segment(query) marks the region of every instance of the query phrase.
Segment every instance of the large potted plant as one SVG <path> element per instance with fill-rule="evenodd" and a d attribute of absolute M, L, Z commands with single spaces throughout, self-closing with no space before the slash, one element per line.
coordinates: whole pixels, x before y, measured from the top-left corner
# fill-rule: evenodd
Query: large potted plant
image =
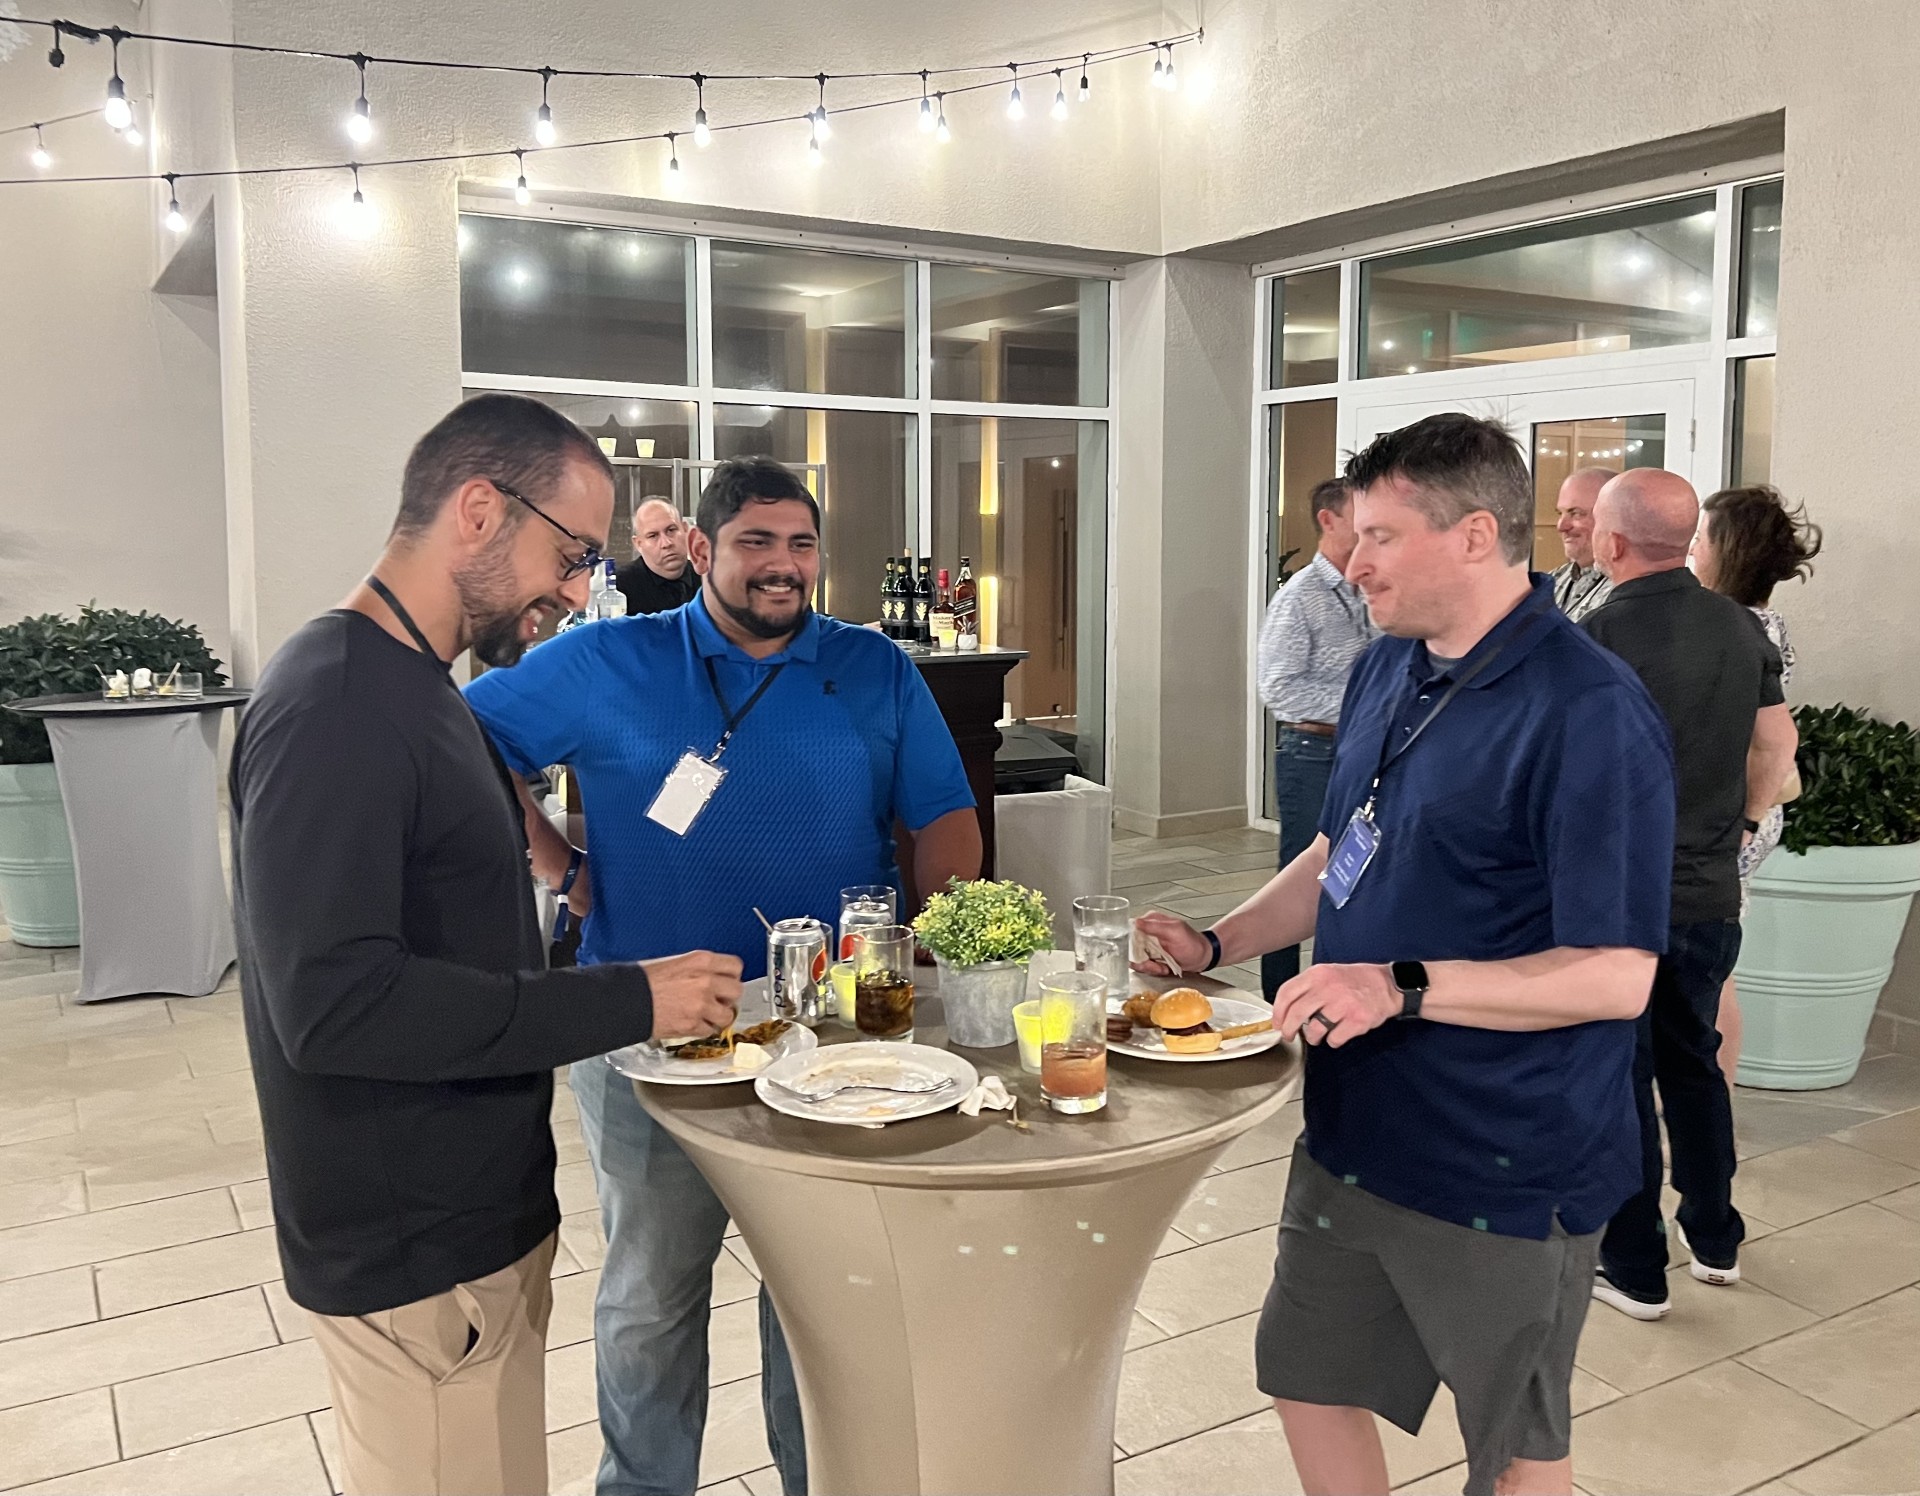
<path fill-rule="evenodd" d="M 1888 980 L 1915 892 L 1920 890 L 1920 736 L 1904 722 L 1890 724 L 1844 706 L 1796 709 L 1802 795 L 1786 807 L 1781 845 L 1754 875 L 1736 978 L 1746 1027 L 1737 1076 L 1740 1084 L 1771 1089 L 1816 1089 L 1840 1085 L 1854 1077 L 1877 1001 Z"/>
<path fill-rule="evenodd" d="M 0 905 L 16 943 L 35 946 L 71 946 L 80 943 L 79 913 L 70 842 L 50 742 L 41 721 L 3 710 L 7 700 L 98 690 L 102 676 L 119 669 L 198 670 L 207 685 L 224 685 L 226 678 L 198 628 L 149 613 L 86 606 L 75 619 L 56 614 L 32 616 L 0 628 Z"/>
<path fill-rule="evenodd" d="M 1025 996 L 1027 962 L 1034 952 L 1052 948 L 1052 926 L 1042 894 L 1012 882 L 954 880 L 947 891 L 931 896 L 912 927 L 920 943 L 934 955 L 940 971 L 940 991 L 951 1043 L 965 1047 L 988 1048 L 1011 1044 L 1016 1039 L 1012 1011 Z"/>

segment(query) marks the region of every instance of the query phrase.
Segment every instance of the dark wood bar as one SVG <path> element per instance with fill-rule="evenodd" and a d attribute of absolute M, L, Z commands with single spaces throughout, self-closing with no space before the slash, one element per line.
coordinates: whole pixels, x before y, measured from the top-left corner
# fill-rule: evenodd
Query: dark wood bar
<path fill-rule="evenodd" d="M 995 755 L 1003 740 L 998 725 L 1005 699 L 1005 678 L 1028 654 L 1023 650 L 985 649 L 975 652 L 912 652 L 957 745 L 977 804 L 983 843 L 982 877 L 993 877 L 995 862 Z M 910 839 L 902 835 L 901 862 L 902 874 L 911 877 Z"/>

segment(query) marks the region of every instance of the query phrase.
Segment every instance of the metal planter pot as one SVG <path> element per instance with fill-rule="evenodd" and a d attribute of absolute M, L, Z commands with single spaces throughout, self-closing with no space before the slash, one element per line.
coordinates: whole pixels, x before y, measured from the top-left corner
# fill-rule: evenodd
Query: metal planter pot
<path fill-rule="evenodd" d="M 80 944 L 79 904 L 73 856 L 55 764 L 35 764 L 0 764 L 0 904 L 16 944 L 39 947 L 71 947 Z"/>

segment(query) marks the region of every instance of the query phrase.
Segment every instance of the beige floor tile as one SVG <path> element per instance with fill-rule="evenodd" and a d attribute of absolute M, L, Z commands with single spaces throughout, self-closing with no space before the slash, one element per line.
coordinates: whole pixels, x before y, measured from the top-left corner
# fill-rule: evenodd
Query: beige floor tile
<path fill-rule="evenodd" d="M 263 1126 L 256 1103 L 245 1103 L 212 1109 L 205 1114 L 206 1123 L 215 1143 L 225 1145 L 235 1145 L 260 1141 L 263 1136 Z"/>
<path fill-rule="evenodd" d="M 1268 1409 L 1121 1461 L 1115 1468 L 1115 1496 L 1165 1496 L 1172 1491 L 1191 1496 L 1297 1496 L 1302 1490 L 1278 1416 Z"/>
<path fill-rule="evenodd" d="M 269 1282 L 280 1277 L 281 1265 L 272 1226 L 123 1258 L 100 1265 L 96 1273 L 102 1317 L 112 1317 Z"/>
<path fill-rule="evenodd" d="M 1181 860 L 1166 859 L 1139 862 L 1115 867 L 1111 880 L 1112 892 L 1126 897 L 1133 903 L 1143 902 L 1136 894 L 1137 889 L 1165 883 L 1194 892 L 1192 880 L 1216 875 L 1210 869 Z"/>
<path fill-rule="evenodd" d="M 83 1175 L 67 1174 L 0 1187 L 0 1229 L 36 1223 L 84 1213 L 87 1207 Z"/>
<path fill-rule="evenodd" d="M 335 1492 L 343 1491 L 345 1469 L 335 1414 L 330 1408 L 309 1414 L 309 1420 L 330 1484 Z"/>
<path fill-rule="evenodd" d="M 1598 1496 L 1740 1491 L 1786 1472 L 1859 1437 L 1860 1425 L 1736 1363 L 1724 1362 L 1596 1409 L 1574 1422 L 1573 1457 L 1580 1485 Z"/>
<path fill-rule="evenodd" d="M 1920 1172 L 1888 1159 L 1824 1138 L 1771 1153 L 1742 1163 L 1734 1181 L 1735 1205 L 1783 1229 L 1920 1182 Z"/>
<path fill-rule="evenodd" d="M 584 1270 L 582 1264 L 576 1259 L 564 1240 L 560 1240 L 556 1244 L 550 1275 L 555 1280 L 569 1276 L 576 1275 Z"/>
<path fill-rule="evenodd" d="M 188 1059 L 192 1073 L 196 1079 L 251 1071 L 251 1061 L 242 1024 L 217 1025 L 208 1022 L 179 1030 L 190 1037 L 181 1047 Z"/>
<path fill-rule="evenodd" d="M 563 1216 L 600 1210 L 591 1164 L 586 1161 L 561 1165 L 555 1172 L 555 1187 Z"/>
<path fill-rule="evenodd" d="M 701 1485 L 714 1484 L 771 1464 L 760 1400 L 760 1380 L 757 1376 L 712 1389 L 698 1478 Z"/>
<path fill-rule="evenodd" d="M 1889 1159 L 1920 1171 L 1920 1108 L 1867 1123 L 1836 1135 L 1836 1141 Z"/>
<path fill-rule="evenodd" d="M 757 1299 L 748 1299 L 712 1310 L 709 1331 L 709 1384 L 718 1386 L 758 1375 L 761 1369 L 761 1354 Z"/>
<path fill-rule="evenodd" d="M 93 1268 L 83 1265 L 37 1276 L 0 1281 L 0 1341 L 90 1322 L 99 1317 L 93 1282 Z"/>
<path fill-rule="evenodd" d="M 115 1462 L 119 1457 L 111 1395 L 108 1389 L 100 1388 L 0 1411 L 0 1490 Z"/>
<path fill-rule="evenodd" d="M 1576 1365 L 1570 1383 L 1570 1402 L 1572 1413 L 1576 1417 L 1583 1413 L 1617 1399 L 1624 1395 L 1621 1391 Z"/>
<path fill-rule="evenodd" d="M 1228 1147 L 1213 1167 L 1215 1172 L 1227 1172 L 1291 1156 L 1295 1142 L 1304 1128 L 1303 1102 L 1295 1100 L 1287 1103 L 1275 1115 L 1244 1134 Z"/>
<path fill-rule="evenodd" d="M 1774 1092 L 1736 1086 L 1734 1104 L 1737 1155 L 1742 1160 L 1805 1143 L 1875 1119 L 1880 1113 L 1872 1108 L 1842 1106 L 1818 1099 L 1823 1093 Z"/>
<path fill-rule="evenodd" d="M 1820 1314 L 1831 1316 L 1920 1281 L 1920 1222 L 1865 1203 L 1772 1235 L 1743 1250 L 1741 1260 L 1744 1280 Z"/>
<path fill-rule="evenodd" d="M 1190 1250 L 1199 1243 L 1170 1226 L 1153 1253 L 1156 1260 L 1176 1253 Z"/>
<path fill-rule="evenodd" d="M 116 1105 L 133 1106 L 139 1096 L 163 1089 L 163 1083 L 187 1080 L 191 1072 L 185 1056 L 170 1048 L 156 1053 L 101 1066 L 44 1068 L 37 1071 L 35 1080 L 22 1085 L 17 1077 L 8 1084 L 9 1095 L 17 1101 L 73 1099 L 78 1103 L 77 1122 L 82 1128 L 109 1119 Z M 0 1033 L 0 1043 L 11 1049 L 7 1034 Z M 160 1024 L 158 1029 L 164 1033 L 168 1025 Z"/>
<path fill-rule="evenodd" d="M 1908 1496 L 1920 1488 L 1920 1417 L 1912 1417 L 1792 1473 L 1789 1478 L 1794 1489 L 1810 1496 Z"/>
<path fill-rule="evenodd" d="M 751 1496 L 751 1491 L 742 1476 L 729 1480 L 698 1488 L 695 1496 Z"/>
<path fill-rule="evenodd" d="M 1197 876 L 1179 878 L 1178 880 L 1196 892 L 1218 894 L 1248 894 L 1262 887 L 1275 876 L 1275 870 L 1263 866 L 1257 869 L 1243 871 L 1211 874 L 1203 873 Z"/>
<path fill-rule="evenodd" d="M 1289 1165 L 1285 1158 L 1227 1173 L 1207 1175 L 1174 1222 L 1183 1235 L 1203 1243 L 1278 1225 Z"/>
<path fill-rule="evenodd" d="M 560 1228 L 561 1241 L 581 1268 L 597 1268 L 603 1263 L 606 1255 L 604 1235 L 599 1211 L 595 1209 L 563 1217 Z"/>
<path fill-rule="evenodd" d="M 784 1496 L 784 1485 L 775 1466 L 770 1464 L 757 1471 L 752 1471 L 741 1477 L 752 1496 Z"/>
<path fill-rule="evenodd" d="M 316 1344 L 309 1340 L 262 1349 L 119 1384 L 112 1389 L 124 1451 L 128 1458 L 306 1414 L 330 1405 L 331 1395 L 324 1362 Z"/>
<path fill-rule="evenodd" d="M 1212 921 L 1232 911 L 1245 901 L 1244 894 L 1206 894 L 1194 893 L 1161 899 L 1158 906 L 1166 911 L 1192 921 Z"/>
<path fill-rule="evenodd" d="M 1258 1315 L 1245 1316 L 1131 1351 L 1123 1359 L 1115 1426 L 1115 1441 L 1131 1456 L 1245 1417 L 1271 1405 L 1254 1384 L 1253 1339 Z"/>
<path fill-rule="evenodd" d="M 757 1282 L 761 1280 L 761 1273 L 750 1249 L 743 1238 L 737 1237 L 724 1242 L 724 1252 L 732 1254 Z"/>
<path fill-rule="evenodd" d="M 229 1188 L 242 1228 L 249 1229 L 272 1224 L 274 1220 L 268 1180 L 259 1179 L 233 1184 Z"/>
<path fill-rule="evenodd" d="M 1458 1412 L 1450 1391 L 1443 1385 L 1437 1392 L 1417 1435 L 1410 1435 L 1394 1426 L 1376 1418 L 1387 1463 L 1390 1485 L 1395 1487 L 1462 1462 L 1467 1454 L 1458 1426 Z"/>
<path fill-rule="evenodd" d="M 176 1055 L 185 1076 L 132 1090 L 123 1086 L 95 1094 L 81 1094 L 77 1099 L 81 1126 L 126 1125 L 181 1116 L 203 1117 L 210 1110 L 257 1101 L 251 1074 L 244 1071 L 194 1077 L 185 1055 Z M 92 1075 L 94 1070 L 71 1071 L 74 1076 Z M 94 1067 L 105 1072 L 115 1067 Z"/>
<path fill-rule="evenodd" d="M 710 1301 L 715 1308 L 743 1300 L 753 1299 L 757 1294 L 759 1286 L 758 1281 L 730 1251 L 723 1251 L 716 1262 L 713 1274 L 713 1289 Z"/>
<path fill-rule="evenodd" d="M 141 1124 L 84 1127 L 60 1136 L 0 1148 L 0 1184 L 11 1184 L 113 1164 L 156 1157 L 205 1145 L 210 1139 L 203 1116 L 194 1115 Z"/>
<path fill-rule="evenodd" d="M 1874 1202 L 1876 1206 L 1914 1220 L 1920 1220 L 1920 1185 L 1916 1185 L 1890 1195 L 1882 1197 Z"/>
<path fill-rule="evenodd" d="M 1459 1496 L 1468 1475 L 1468 1465 L 1463 1461 L 1454 1465 L 1405 1483 L 1392 1486 L 1393 1496 Z"/>
<path fill-rule="evenodd" d="M 292 1301 L 282 1280 L 275 1279 L 261 1285 L 278 1338 L 284 1343 L 312 1338 L 312 1326 L 307 1312 Z"/>
<path fill-rule="evenodd" d="M 238 1222 L 231 1198 L 224 1189 L 197 1193 L 0 1231 L 0 1279 L 34 1275 L 82 1264 L 100 1262 L 236 1231 Z"/>
<path fill-rule="evenodd" d="M 1165 1332 L 1136 1311 L 1131 1317 L 1126 1349 L 1131 1350 L 1140 1346 L 1152 1344 L 1169 1338 Z"/>
<path fill-rule="evenodd" d="M 590 1340 L 548 1351 L 545 1358 L 546 1427 L 550 1433 L 595 1420 L 597 1416 L 597 1401 L 594 1346 Z"/>
<path fill-rule="evenodd" d="M 1741 1362 L 1868 1427 L 1877 1429 L 1920 1411 L 1920 1297 L 1920 1289 L 1907 1289 L 1740 1356 Z M 1916 1486 L 1920 1486 L 1920 1467 L 1914 1470 Z"/>
<path fill-rule="evenodd" d="M 548 1328 L 547 1343 L 549 1349 L 555 1349 L 592 1339 L 594 1333 L 593 1312 L 600 1274 L 595 1271 L 577 1273 L 556 1279 L 552 1282 L 553 1306 Z"/>
<path fill-rule="evenodd" d="M 550 1488 L 554 1496 L 594 1496 L 597 1470 L 603 1453 L 603 1442 L 597 1420 L 548 1435 L 548 1447 Z"/>
<path fill-rule="evenodd" d="M 1155 881 L 1115 890 L 1128 898 L 1136 915 L 1152 909 L 1159 909 L 1164 907 L 1161 901 L 1169 897 L 1181 897 L 1191 892 L 1183 884 L 1165 880 L 1160 874 L 1160 869 L 1154 868 Z"/>
<path fill-rule="evenodd" d="M 86 1170 L 86 1187 L 93 1211 L 98 1211 L 261 1179 L 267 1175 L 264 1146 L 258 1140 L 225 1144 L 209 1142 L 200 1148 Z"/>
<path fill-rule="evenodd" d="M 0 1343 L 0 1407 L 7 1407 L 95 1387 L 108 1386 L 277 1344 L 264 1301 L 258 1289 L 248 1290 Z"/>
<path fill-rule="evenodd" d="M 1666 1275 L 1673 1309 L 1667 1319 L 1650 1323 L 1638 1321 L 1597 1302 L 1591 1306 L 1575 1363 L 1621 1392 L 1634 1393 L 1814 1324 L 1815 1315 L 1748 1282 L 1729 1288 L 1710 1287 L 1695 1280 L 1684 1268 L 1675 1268 Z"/>
<path fill-rule="evenodd" d="M 1159 1327 L 1176 1336 L 1260 1309 L 1273 1274 L 1274 1244 L 1265 1232 L 1253 1232 L 1156 1260 L 1150 1267 L 1137 1304 L 1138 1310 Z"/>
<path fill-rule="evenodd" d="M 69 1098 L 21 1106 L 0 1106 L 0 1146 L 39 1141 L 69 1135 L 77 1129 L 77 1104 Z"/>
<path fill-rule="evenodd" d="M 295 1418 L 22 1488 L 29 1496 L 124 1496 L 133 1491 L 145 1496 L 258 1496 L 266 1491 L 278 1496 L 330 1496 L 331 1488 L 308 1420 Z"/>
<path fill-rule="evenodd" d="M 1237 873 L 1262 870 L 1270 876 L 1277 871 L 1277 854 L 1262 851 L 1231 853 L 1201 851 L 1188 860 L 1215 873 Z"/>

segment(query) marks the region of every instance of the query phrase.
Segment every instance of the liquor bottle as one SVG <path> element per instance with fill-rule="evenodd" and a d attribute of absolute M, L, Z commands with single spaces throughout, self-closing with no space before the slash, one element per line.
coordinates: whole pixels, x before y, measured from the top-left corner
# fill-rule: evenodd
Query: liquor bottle
<path fill-rule="evenodd" d="M 627 612 L 627 599 L 618 587 L 616 579 L 616 563 L 611 559 L 604 559 L 600 589 L 592 600 L 592 617 L 600 619 L 625 617 Z"/>
<path fill-rule="evenodd" d="M 955 592 L 955 613 L 957 649 L 963 652 L 979 651 L 980 646 L 978 589 L 971 568 L 970 558 L 963 556 Z"/>
<path fill-rule="evenodd" d="M 897 564 L 895 558 L 889 557 L 886 563 L 886 570 L 881 592 L 881 626 L 886 638 L 898 639 L 898 632 L 895 608 L 896 602 L 895 592 Z"/>
<path fill-rule="evenodd" d="M 930 646 L 932 642 L 931 615 L 933 602 L 933 586 L 931 572 L 931 557 L 921 557 L 912 601 L 913 639 L 922 646 Z"/>
<path fill-rule="evenodd" d="M 911 556 L 902 556 L 896 566 L 895 607 L 896 639 L 903 644 L 911 644 L 916 638 L 913 614 L 913 599 L 914 589 L 913 564 Z"/>
<path fill-rule="evenodd" d="M 935 647 L 940 650 L 952 651 L 956 644 L 956 625 L 949 570 L 941 568 L 938 573 L 937 583 L 931 617 L 931 628 Z"/>

